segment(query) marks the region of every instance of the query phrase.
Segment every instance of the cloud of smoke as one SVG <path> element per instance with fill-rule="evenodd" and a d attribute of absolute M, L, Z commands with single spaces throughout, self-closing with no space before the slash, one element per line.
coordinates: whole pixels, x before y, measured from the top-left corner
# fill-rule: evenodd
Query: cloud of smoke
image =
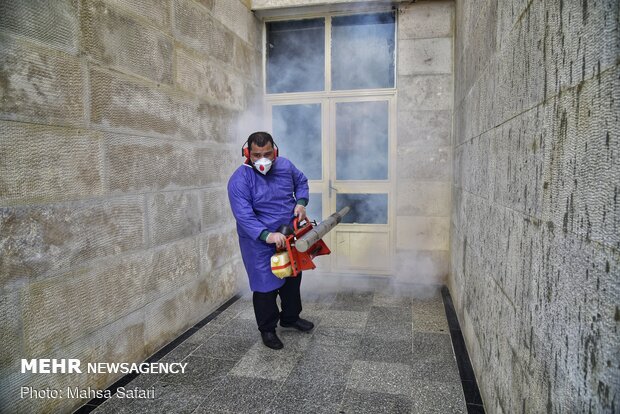
<path fill-rule="evenodd" d="M 324 66 L 325 52 L 324 47 L 325 29 L 324 18 L 297 20 L 267 23 L 267 42 L 266 46 L 267 60 L 267 93 L 307 92 L 324 90 Z"/>
<path fill-rule="evenodd" d="M 386 180 L 388 176 L 389 133 L 388 129 L 389 119 L 388 102 L 384 100 L 371 102 L 340 102 L 336 104 L 336 180 Z"/>
<path fill-rule="evenodd" d="M 414 298 L 423 299 L 434 296 L 444 282 L 448 269 L 448 262 L 442 262 L 441 255 L 433 252 L 397 252 L 395 259 L 395 273 L 391 281 L 392 286 L 399 286 L 406 285 L 411 291 Z"/>
<path fill-rule="evenodd" d="M 332 17 L 332 87 L 336 90 L 385 88 L 394 86 L 395 40 L 395 20 L 393 12 L 383 13 L 364 14 Z"/>
<path fill-rule="evenodd" d="M 322 176 L 322 154 L 323 150 L 321 139 L 321 105 L 318 103 L 308 104 L 274 105 L 272 111 L 273 135 L 280 148 L 280 153 L 294 163 L 311 180 L 320 180 Z"/>
<path fill-rule="evenodd" d="M 263 106 L 259 103 L 254 103 L 238 116 L 235 123 L 235 135 L 239 141 L 239 147 L 243 144 L 250 134 L 257 131 L 267 131 L 267 121 L 264 116 L 263 111 Z"/>

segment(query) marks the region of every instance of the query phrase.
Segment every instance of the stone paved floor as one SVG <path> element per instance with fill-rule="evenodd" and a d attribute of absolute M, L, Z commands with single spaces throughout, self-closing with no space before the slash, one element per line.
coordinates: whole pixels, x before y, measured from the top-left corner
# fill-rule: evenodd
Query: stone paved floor
<path fill-rule="evenodd" d="M 155 388 L 156 399 L 150 400 L 123 400 L 113 397 L 98 408 L 96 413 L 299 413 L 466 413 L 466 406 L 439 289 L 429 288 L 415 292 L 403 286 L 389 286 L 379 283 L 353 283 L 349 285 L 315 286 L 304 279 L 302 286 L 303 311 L 301 316 L 315 323 L 315 328 L 310 334 L 278 327 L 277 332 L 285 346 L 283 350 L 271 350 L 262 345 L 255 323 L 250 294 L 246 294 L 162 359 L 166 362 L 187 362 L 188 373 L 175 375 L 142 374 L 125 387 Z"/>

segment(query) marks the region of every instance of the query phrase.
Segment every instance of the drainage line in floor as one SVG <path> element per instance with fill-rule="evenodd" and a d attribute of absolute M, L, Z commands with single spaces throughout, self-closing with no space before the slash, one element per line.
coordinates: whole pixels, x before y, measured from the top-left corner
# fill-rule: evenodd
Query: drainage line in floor
<path fill-rule="evenodd" d="M 173 350 L 205 325 L 218 316 L 242 296 L 237 294 L 230 299 L 213 312 L 190 328 L 158 351 L 143 362 L 147 363 L 156 362 L 158 361 Z M 96 398 L 90 400 L 72 414 L 81 414 L 90 413 L 109 398 Z M 140 375 L 139 373 L 132 373 L 124 376 L 107 388 L 111 393 L 112 397 L 115 394 L 118 388 L 123 387 Z"/>
<path fill-rule="evenodd" d="M 451 338 L 463 389 L 468 414 L 484 414 L 485 412 L 479 389 L 460 327 L 460 326 L 448 287 L 444 285 L 441 290 Z"/>

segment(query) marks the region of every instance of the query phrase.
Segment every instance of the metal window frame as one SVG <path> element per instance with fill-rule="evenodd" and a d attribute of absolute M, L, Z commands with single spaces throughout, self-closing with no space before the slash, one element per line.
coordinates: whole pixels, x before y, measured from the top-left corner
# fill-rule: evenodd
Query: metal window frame
<path fill-rule="evenodd" d="M 343 11 L 324 13 L 301 13 L 298 15 L 292 15 L 276 17 L 264 20 L 262 28 L 262 83 L 263 95 L 268 99 L 277 99 L 281 97 L 284 99 L 298 95 L 302 97 L 314 96 L 319 97 L 326 95 L 334 96 L 335 95 L 368 94 L 385 93 L 388 91 L 396 92 L 398 78 L 397 74 L 398 54 L 398 13 L 396 8 L 383 6 L 350 12 Z M 394 86 L 390 88 L 364 89 L 341 90 L 335 91 L 332 90 L 331 64 L 332 18 L 339 16 L 346 16 L 379 13 L 386 13 L 393 12 L 395 16 L 394 35 L 395 44 L 394 49 Z M 267 39 L 267 35 L 266 24 L 272 22 L 297 20 L 314 19 L 316 18 L 323 18 L 325 22 L 324 49 L 325 53 L 324 66 L 324 90 L 311 92 L 275 93 L 267 93 L 267 51 L 266 47 Z"/>

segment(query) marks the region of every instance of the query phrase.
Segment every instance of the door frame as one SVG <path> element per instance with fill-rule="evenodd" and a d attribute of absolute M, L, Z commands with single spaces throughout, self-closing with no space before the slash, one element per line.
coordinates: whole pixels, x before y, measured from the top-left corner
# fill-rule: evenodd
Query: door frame
<path fill-rule="evenodd" d="M 267 45 L 266 23 L 262 29 L 262 51 L 264 114 L 269 131 L 273 131 L 272 118 L 272 107 L 276 105 L 321 103 L 322 180 L 309 180 L 310 193 L 322 193 L 322 215 L 324 219 L 335 211 L 336 197 L 329 195 L 329 178 L 333 175 L 332 183 L 336 185 L 335 174 L 335 108 L 337 102 L 344 102 L 388 100 L 388 180 L 359 181 L 366 186 L 365 193 L 388 192 L 388 225 L 360 224 L 362 225 L 342 224 L 338 226 L 365 226 L 367 231 L 380 231 L 376 226 L 387 226 L 390 260 L 390 268 L 380 271 L 362 270 L 356 269 L 340 273 L 350 273 L 386 276 L 394 273 L 394 259 L 396 252 L 396 182 L 398 178 L 396 169 L 397 157 L 397 106 L 398 28 L 398 13 L 395 11 L 394 80 L 394 88 L 343 90 L 331 91 L 331 18 L 335 16 L 389 12 L 394 11 L 391 6 L 375 5 L 352 11 L 307 12 L 303 11 L 266 19 L 264 23 L 275 21 L 325 18 L 325 34 L 324 39 L 325 61 L 324 65 L 325 87 L 323 91 L 268 94 L 266 89 Z M 333 274 L 332 255 L 321 257 L 317 267 L 322 273 Z M 335 247 L 336 236 L 333 229 L 326 237 L 327 245 Z M 341 182 L 337 185 L 347 185 Z M 349 185 L 358 185 L 351 182 Z"/>
<path fill-rule="evenodd" d="M 387 224 L 344 224 L 338 225 L 347 227 L 353 232 L 383 233 L 387 227 L 389 260 L 390 266 L 383 270 L 362 269 L 356 268 L 335 270 L 335 265 L 332 261 L 332 255 L 322 258 L 320 270 L 325 273 L 362 273 L 372 275 L 392 275 L 394 271 L 391 258 L 395 257 L 396 235 L 395 227 L 396 219 L 396 188 L 397 172 L 395 167 L 397 158 L 396 127 L 397 118 L 396 107 L 396 90 L 363 90 L 363 94 L 352 91 L 333 93 L 322 93 L 321 98 L 315 94 L 290 94 L 274 96 L 267 96 L 265 100 L 265 116 L 269 130 L 273 130 L 272 119 L 272 107 L 279 105 L 314 104 L 321 104 L 321 123 L 322 175 L 320 180 L 309 180 L 310 193 L 322 193 L 322 219 L 335 212 L 336 204 L 336 194 L 330 194 L 330 186 L 345 192 L 388 193 L 388 219 Z M 386 101 L 388 105 L 388 180 L 343 180 L 339 181 L 335 179 L 336 158 L 336 142 L 335 138 L 336 126 L 336 105 L 341 102 L 374 102 L 377 101 Z M 329 246 L 336 246 L 336 232 L 332 231 L 326 237 Z"/>

